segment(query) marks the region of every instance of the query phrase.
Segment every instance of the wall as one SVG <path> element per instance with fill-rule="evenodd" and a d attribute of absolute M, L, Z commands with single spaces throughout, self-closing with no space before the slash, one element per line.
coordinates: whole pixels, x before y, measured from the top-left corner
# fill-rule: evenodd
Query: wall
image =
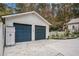
<path fill-rule="evenodd" d="M 27 15 L 21 15 L 13 17 L 7 18 L 6 19 L 6 26 L 13 26 L 13 23 L 18 23 L 27 24 L 31 24 L 32 26 L 32 40 L 35 40 L 35 25 L 46 26 L 46 38 L 48 38 L 49 32 L 49 25 L 39 17 L 37 15 L 33 14 L 29 14 Z"/>
<path fill-rule="evenodd" d="M 3 50 L 4 44 L 3 33 L 3 25 L 1 21 L 0 24 L 0 56 L 4 55 L 3 54 Z"/>
<path fill-rule="evenodd" d="M 79 31 L 79 24 L 69 24 L 68 27 L 68 29 L 72 32 L 77 31 L 75 30 Z M 73 29 L 73 25 L 74 27 L 76 29 Z"/>

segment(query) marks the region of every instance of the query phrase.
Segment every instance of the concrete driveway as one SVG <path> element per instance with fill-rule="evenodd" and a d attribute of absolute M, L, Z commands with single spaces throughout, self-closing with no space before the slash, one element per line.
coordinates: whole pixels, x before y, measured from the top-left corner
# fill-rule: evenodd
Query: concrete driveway
<path fill-rule="evenodd" d="M 79 39 L 72 39 L 68 40 L 42 40 L 34 41 L 26 42 L 16 43 L 16 45 L 14 46 L 9 47 L 5 47 L 4 54 L 6 56 L 64 56 L 62 55 L 67 56 L 79 56 Z"/>
<path fill-rule="evenodd" d="M 53 44 L 53 48 L 58 51 L 60 52 L 65 56 L 79 56 L 79 38 L 75 39 L 65 40 L 60 40 L 60 41 Z"/>

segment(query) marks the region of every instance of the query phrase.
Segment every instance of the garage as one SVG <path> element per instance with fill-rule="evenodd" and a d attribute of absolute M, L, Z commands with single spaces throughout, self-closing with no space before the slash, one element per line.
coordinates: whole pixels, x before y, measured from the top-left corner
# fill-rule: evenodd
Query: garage
<path fill-rule="evenodd" d="M 36 25 L 35 28 L 35 40 L 38 40 L 45 39 L 45 38 L 46 34 L 45 36 L 46 32 L 46 27 L 44 26 L 40 26 Z"/>
<path fill-rule="evenodd" d="M 6 30 L 10 31 L 5 33 L 7 33 L 6 36 L 7 37 L 6 40 L 7 43 L 11 43 L 9 44 L 5 44 L 8 45 L 12 45 L 16 43 L 23 42 L 31 41 L 38 40 L 47 39 L 49 35 L 49 25 L 51 25 L 49 22 L 36 12 L 35 11 L 31 11 L 29 12 L 21 13 L 9 15 L 3 16 L 1 17 L 5 19 L 5 27 L 6 27 L 8 28 L 4 30 L 8 31 Z M 8 39 L 9 38 L 11 39 Z"/>
<path fill-rule="evenodd" d="M 20 42 L 31 41 L 31 25 L 22 24 L 14 23 L 15 29 L 15 40 L 16 42 Z"/>

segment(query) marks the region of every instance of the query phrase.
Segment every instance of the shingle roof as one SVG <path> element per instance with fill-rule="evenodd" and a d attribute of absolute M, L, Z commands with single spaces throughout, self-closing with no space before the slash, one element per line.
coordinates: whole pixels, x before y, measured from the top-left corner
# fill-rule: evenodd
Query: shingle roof
<path fill-rule="evenodd" d="M 74 24 L 72 23 L 76 24 L 74 23 L 79 23 L 79 18 L 75 18 L 77 19 L 72 19 L 67 23 L 70 24 Z"/>

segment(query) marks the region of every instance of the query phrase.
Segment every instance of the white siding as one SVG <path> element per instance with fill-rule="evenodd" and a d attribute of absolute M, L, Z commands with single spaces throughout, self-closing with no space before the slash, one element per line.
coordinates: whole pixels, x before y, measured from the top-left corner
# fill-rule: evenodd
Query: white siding
<path fill-rule="evenodd" d="M 15 43 L 15 27 L 6 27 L 6 45 L 14 45 Z"/>
<path fill-rule="evenodd" d="M 79 24 L 70 24 L 69 26 L 68 24 L 68 28 L 71 32 L 75 31 L 76 30 L 79 31 Z M 75 29 L 74 31 L 73 27 L 73 25 Z"/>
<path fill-rule="evenodd" d="M 6 22 L 6 26 L 13 26 L 13 23 L 18 23 L 27 24 L 31 24 L 32 26 L 32 40 L 35 40 L 35 25 L 47 26 L 46 27 L 46 38 L 48 38 L 49 32 L 49 25 L 39 17 L 37 15 L 33 14 L 27 14 L 29 15 L 24 15 L 18 16 L 7 18 L 5 24 Z"/>
<path fill-rule="evenodd" d="M 4 54 L 3 53 L 4 43 L 3 32 L 3 25 L 1 21 L 0 23 L 0 56 Z"/>
<path fill-rule="evenodd" d="M 29 24 L 33 24 L 36 25 L 34 24 L 39 25 L 47 26 L 45 25 L 49 26 L 42 20 L 39 19 L 42 19 L 34 14 L 29 14 L 27 15 L 23 15 L 14 17 L 8 18 L 7 17 L 8 21 L 6 21 L 6 25 L 9 26 L 13 26 L 13 23 L 18 23 Z"/>

